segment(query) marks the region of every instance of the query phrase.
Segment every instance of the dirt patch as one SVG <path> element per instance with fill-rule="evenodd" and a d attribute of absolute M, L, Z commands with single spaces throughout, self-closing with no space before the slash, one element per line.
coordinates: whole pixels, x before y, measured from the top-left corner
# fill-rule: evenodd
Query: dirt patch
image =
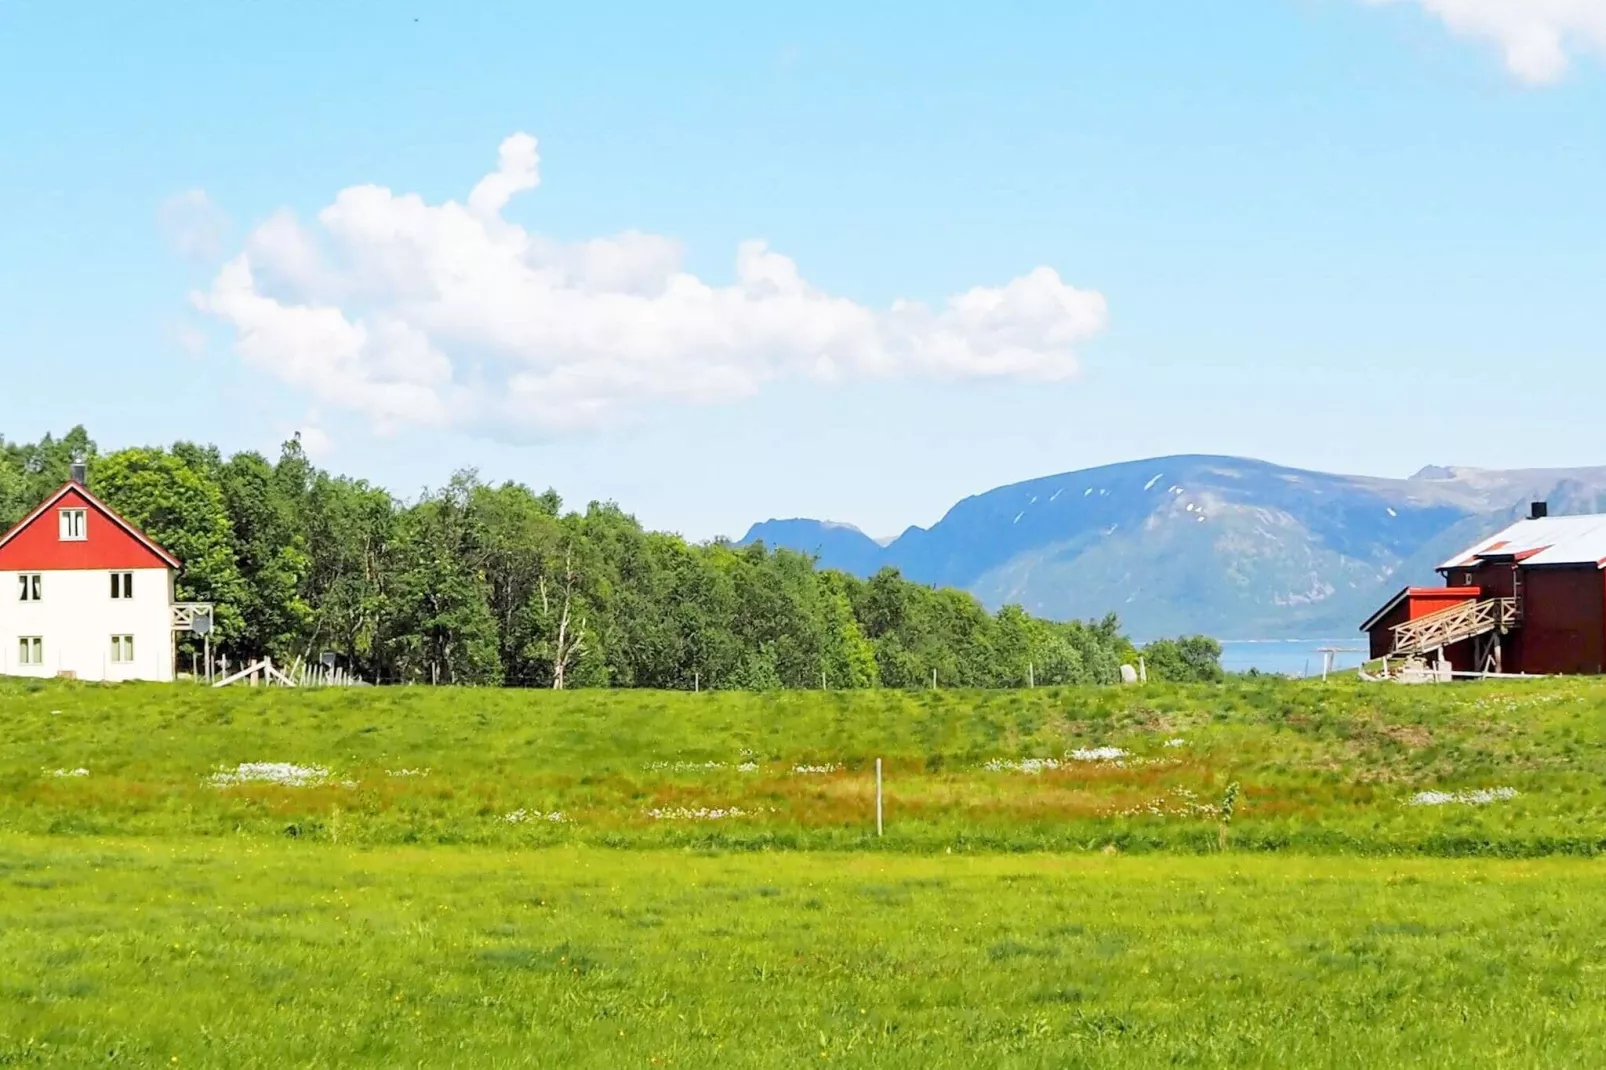
<path fill-rule="evenodd" d="M 1420 725 L 1384 725 L 1379 730 L 1379 734 L 1395 742 L 1414 750 L 1423 749 L 1433 744 L 1433 738 L 1427 727 Z"/>

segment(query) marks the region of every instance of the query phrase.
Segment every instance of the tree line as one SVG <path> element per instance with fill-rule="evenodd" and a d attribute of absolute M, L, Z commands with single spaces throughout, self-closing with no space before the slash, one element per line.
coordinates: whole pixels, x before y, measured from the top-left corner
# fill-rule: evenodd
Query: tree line
<path fill-rule="evenodd" d="M 334 475 L 313 465 L 295 439 L 274 459 L 189 443 L 100 454 L 83 428 L 31 444 L 0 441 L 0 526 L 10 527 L 68 478 L 74 457 L 87 459 L 89 489 L 179 558 L 178 598 L 216 604 L 213 646 L 236 664 L 260 656 L 313 661 L 332 650 L 347 669 L 375 682 L 530 686 L 736 689 L 821 688 L 999 687 L 1112 682 L 1142 654 L 1152 677 L 1176 680 L 1219 679 L 1219 645 L 1204 637 L 1159 641 L 1139 651 L 1122 635 L 1115 615 L 1093 622 L 1048 622 L 1009 605 L 992 614 L 967 592 L 921 586 L 886 568 L 868 579 L 816 568 L 810 556 L 757 544 L 691 543 L 675 535 L 650 531 L 611 502 L 566 511 L 558 495 L 516 483 L 486 484 L 469 470 L 409 503 L 363 480 Z M 185 636 L 180 667 L 191 652 Z"/>

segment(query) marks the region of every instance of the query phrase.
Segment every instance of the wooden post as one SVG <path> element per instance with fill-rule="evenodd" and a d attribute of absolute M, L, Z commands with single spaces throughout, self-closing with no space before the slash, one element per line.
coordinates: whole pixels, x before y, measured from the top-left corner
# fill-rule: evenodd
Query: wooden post
<path fill-rule="evenodd" d="M 1028 684 L 1029 688 L 1035 688 L 1034 667 L 1032 662 L 1028 662 Z"/>
<path fill-rule="evenodd" d="M 875 762 L 876 814 L 877 837 L 881 837 L 884 833 L 883 810 L 883 790 L 882 759 L 878 757 Z"/>
<path fill-rule="evenodd" d="M 700 693 L 700 671 L 694 670 L 694 693 Z"/>
<path fill-rule="evenodd" d="M 935 667 L 932 672 L 932 689 L 936 690 L 938 685 L 937 680 L 937 670 Z"/>

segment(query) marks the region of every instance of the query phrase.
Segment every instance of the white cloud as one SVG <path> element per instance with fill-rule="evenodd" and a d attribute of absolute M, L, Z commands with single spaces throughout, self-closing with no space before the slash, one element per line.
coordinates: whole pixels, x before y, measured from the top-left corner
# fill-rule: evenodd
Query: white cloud
<path fill-rule="evenodd" d="M 203 189 L 191 189 L 168 198 L 158 207 L 157 220 L 162 233 L 177 252 L 188 259 L 204 262 L 214 262 L 223 254 L 230 227 L 228 216 L 210 198 Z"/>
<path fill-rule="evenodd" d="M 1606 54 L 1606 0 L 1362 0 L 1371 5 L 1415 3 L 1444 21 L 1454 33 L 1491 39 L 1503 50 L 1506 66 L 1514 76 L 1533 84 L 1551 84 L 1567 74 L 1574 54 L 1588 50 Z"/>
<path fill-rule="evenodd" d="M 315 405 L 360 411 L 382 430 L 420 424 L 537 436 L 612 423 L 651 403 L 704 403 L 749 396 L 771 382 L 803 378 L 827 381 L 918 378 L 1063 380 L 1077 373 L 1076 346 L 1104 329 L 1107 309 L 1102 294 L 1067 286 L 1053 269 L 1042 266 L 1001 286 L 973 288 L 935 307 L 902 299 L 879 311 L 822 291 L 803 278 L 794 262 L 755 240 L 738 247 L 733 284 L 713 285 L 685 271 L 680 246 L 670 238 L 635 231 L 567 244 L 528 231 L 501 215 L 511 198 L 540 184 L 536 140 L 519 133 L 502 143 L 497 169 L 476 185 L 465 202 L 432 203 L 370 184 L 343 189 L 309 227 L 284 211 L 263 222 L 194 303 L 233 326 L 237 351 L 248 364 L 303 391 Z"/>

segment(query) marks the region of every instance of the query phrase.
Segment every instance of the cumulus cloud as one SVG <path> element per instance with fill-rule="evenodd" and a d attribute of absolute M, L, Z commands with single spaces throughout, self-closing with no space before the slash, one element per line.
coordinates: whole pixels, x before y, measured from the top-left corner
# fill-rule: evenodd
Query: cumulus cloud
<path fill-rule="evenodd" d="M 1606 54 L 1606 0 L 1363 0 L 1372 5 L 1415 3 L 1442 20 L 1457 34 L 1491 39 L 1502 49 L 1508 70 L 1517 77 L 1532 84 L 1554 83 L 1568 72 L 1574 53 L 1588 51 Z"/>
<path fill-rule="evenodd" d="M 230 227 L 228 216 L 215 204 L 204 190 L 193 189 L 175 195 L 162 202 L 157 211 L 158 226 L 174 250 L 188 259 L 204 262 L 214 262 L 223 255 Z"/>
<path fill-rule="evenodd" d="M 547 435 L 613 423 L 653 403 L 705 403 L 741 398 L 782 380 L 997 379 L 1064 380 L 1077 372 L 1076 346 L 1103 330 L 1107 316 L 1103 295 L 1069 286 L 1050 267 L 1039 267 L 1000 286 L 978 286 L 933 305 L 905 299 L 876 310 L 809 284 L 791 259 L 754 240 L 737 248 L 733 283 L 714 285 L 686 271 L 678 242 L 634 231 L 577 242 L 558 242 L 507 220 L 502 213 L 513 197 L 540 185 L 536 139 L 518 133 L 502 143 L 496 170 L 476 183 L 465 202 L 433 203 L 371 184 L 342 189 L 310 225 L 283 211 L 262 223 L 193 303 L 231 326 L 242 360 L 304 392 L 313 404 L 361 412 L 381 429 L 420 426 L 472 428 L 521 435 Z"/>

